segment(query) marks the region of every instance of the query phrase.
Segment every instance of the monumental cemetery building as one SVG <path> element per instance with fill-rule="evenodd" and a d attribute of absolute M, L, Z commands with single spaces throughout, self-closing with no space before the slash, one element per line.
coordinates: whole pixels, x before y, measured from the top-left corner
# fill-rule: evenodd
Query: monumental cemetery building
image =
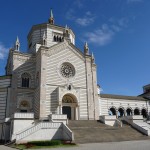
<path fill-rule="evenodd" d="M 88 44 L 85 43 L 83 51 L 77 48 L 75 44 L 75 34 L 70 28 L 57 25 L 54 23 L 54 19 L 52 11 L 50 17 L 47 23 L 40 24 L 32 26 L 32 27 L 27 36 L 28 44 L 27 53 L 23 53 L 20 49 L 20 42 L 18 36 L 13 48 L 10 49 L 7 61 L 6 70 L 6 75 L 0 77 L 0 136 L 2 140 L 14 140 L 18 141 L 21 140 L 26 141 L 35 140 L 39 140 L 38 135 L 43 134 L 43 139 L 52 139 L 52 135 L 57 131 L 56 138 L 67 139 L 68 132 L 71 136 L 71 132 L 66 125 L 68 120 L 99 120 L 101 116 L 115 116 L 116 118 L 126 116 L 143 115 L 144 119 L 148 117 L 150 110 L 150 105 L 149 101 L 150 95 L 150 85 L 144 86 L 144 92 L 139 96 L 125 96 L 105 94 L 100 94 L 100 88 L 97 84 L 97 70 L 95 62 L 94 55 L 89 52 Z M 46 136 L 47 132 L 51 132 L 51 136 Z M 63 130 L 60 126 L 62 126 L 61 122 L 63 122 Z M 63 138 L 62 134 L 63 131 Z"/>

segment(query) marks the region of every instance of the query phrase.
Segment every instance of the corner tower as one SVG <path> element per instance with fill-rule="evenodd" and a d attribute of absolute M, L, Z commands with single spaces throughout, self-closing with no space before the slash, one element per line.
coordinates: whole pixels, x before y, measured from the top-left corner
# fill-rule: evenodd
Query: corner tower
<path fill-rule="evenodd" d="M 46 23 L 35 25 L 32 27 L 29 33 L 27 39 L 28 37 L 28 52 L 33 54 L 37 52 L 40 46 L 43 45 L 43 36 L 46 40 L 45 45 L 46 47 L 50 47 L 63 41 L 65 41 L 64 40 L 66 33 L 66 27 L 64 26 L 59 26 L 55 24 L 54 23 L 54 16 L 52 11 L 51 9 L 50 18 L 48 19 L 48 23 Z M 73 32 L 70 28 L 67 27 L 67 28 L 68 37 L 70 41 L 74 46 L 75 44 L 75 36 Z"/>

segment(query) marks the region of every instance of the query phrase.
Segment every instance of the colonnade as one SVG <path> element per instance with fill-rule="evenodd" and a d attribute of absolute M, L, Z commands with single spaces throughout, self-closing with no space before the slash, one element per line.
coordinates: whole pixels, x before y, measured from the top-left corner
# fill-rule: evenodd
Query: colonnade
<path fill-rule="evenodd" d="M 146 108 L 142 108 L 141 110 L 138 108 L 133 108 L 135 109 L 130 108 L 124 109 L 126 108 L 120 107 L 118 109 L 115 107 L 110 107 L 108 111 L 109 115 L 116 115 L 118 117 L 126 116 L 139 115 L 143 115 L 144 118 L 147 118 L 147 112 Z"/>

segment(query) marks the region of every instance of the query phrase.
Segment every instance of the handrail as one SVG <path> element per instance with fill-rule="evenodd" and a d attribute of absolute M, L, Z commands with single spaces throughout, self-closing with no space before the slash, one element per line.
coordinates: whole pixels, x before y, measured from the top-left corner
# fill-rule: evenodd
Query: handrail
<path fill-rule="evenodd" d="M 41 122 L 37 124 L 32 126 L 32 127 L 29 128 L 24 130 L 24 131 L 14 134 L 16 135 L 16 140 L 19 140 L 34 132 L 44 127 L 49 127 L 47 128 L 53 127 L 54 127 L 54 126 L 54 124 L 56 125 L 55 128 L 56 127 L 58 127 L 62 124 L 61 123 L 57 123 L 58 124 L 57 125 L 56 124 L 56 123 L 50 123 L 51 122 L 47 123 L 49 122 Z"/>
<path fill-rule="evenodd" d="M 65 128 L 68 129 L 64 131 L 69 131 L 69 134 L 68 132 L 64 132 L 72 139 L 73 142 L 74 138 L 73 133 L 64 123 L 62 124 L 64 129 Z M 70 134 L 71 134 L 71 135 L 70 136 Z"/>
<path fill-rule="evenodd" d="M 139 124 L 133 123 L 134 125 L 139 127 L 146 131 L 146 132 L 149 131 L 145 129 L 138 125 Z"/>
<path fill-rule="evenodd" d="M 124 118 L 124 120 L 134 127 L 138 130 L 144 133 L 145 134 L 149 135 L 148 134 L 148 133 L 150 130 L 150 125 L 146 124 L 148 123 L 142 122 L 135 122 L 134 120 L 130 121 L 129 120 L 128 118 Z M 144 124 L 145 124 L 145 125 L 144 126 Z M 146 128 L 148 129 L 145 129 Z M 142 131 L 142 130 L 143 130 L 144 131 Z M 145 132 L 146 132 L 147 133 L 145 133 Z"/>
<path fill-rule="evenodd" d="M 120 120 L 116 118 L 116 121 L 119 122 L 119 123 L 122 128 L 122 121 L 120 121 Z"/>
<path fill-rule="evenodd" d="M 148 127 L 146 128 L 150 129 L 150 125 L 146 124 L 145 123 L 144 121 L 144 123 L 145 125 L 144 125 L 141 123 L 137 123 L 136 124 L 140 125 L 141 124 L 142 127 Z M 134 124 L 135 124 L 135 123 L 134 123 Z"/>

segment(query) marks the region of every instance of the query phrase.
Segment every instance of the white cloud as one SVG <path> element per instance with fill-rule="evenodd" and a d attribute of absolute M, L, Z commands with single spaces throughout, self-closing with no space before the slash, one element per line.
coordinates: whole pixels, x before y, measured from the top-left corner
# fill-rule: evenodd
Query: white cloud
<path fill-rule="evenodd" d="M 127 0 L 128 3 L 137 2 L 143 2 L 143 0 Z"/>
<path fill-rule="evenodd" d="M 94 16 L 96 15 L 91 15 L 93 14 L 89 11 L 88 10 L 85 14 L 85 16 L 80 18 L 76 18 L 75 21 L 76 23 L 82 26 L 87 26 L 93 23 L 96 17 Z"/>
<path fill-rule="evenodd" d="M 116 25 L 112 24 L 111 27 L 115 32 L 118 32 L 122 30 L 122 28 Z"/>
<path fill-rule="evenodd" d="M 4 59 L 7 55 L 8 53 L 8 48 L 6 48 L 0 41 L 0 60 Z"/>
<path fill-rule="evenodd" d="M 129 20 L 126 18 L 122 18 L 118 20 L 118 25 L 121 27 L 127 27 L 128 23 Z"/>
<path fill-rule="evenodd" d="M 96 44 L 100 46 L 106 45 L 112 41 L 114 37 L 117 33 L 122 31 L 122 30 L 128 26 L 128 20 L 127 18 L 123 18 L 116 20 L 115 18 L 111 18 L 110 20 L 109 18 L 109 24 L 104 24 L 99 28 L 91 32 L 88 32 L 84 34 L 84 39 L 87 39 L 84 41 L 88 41 L 90 43 Z"/>
<path fill-rule="evenodd" d="M 91 24 L 95 21 L 96 16 L 94 15 L 89 11 L 86 12 L 83 17 L 77 17 L 76 18 L 74 9 L 69 9 L 67 13 L 66 12 L 66 17 L 68 20 L 72 20 L 73 21 L 77 24 L 81 26 L 87 26 Z"/>
<path fill-rule="evenodd" d="M 74 14 L 75 16 L 75 12 L 74 9 L 69 9 L 66 14 L 66 18 L 69 20 L 74 20 L 75 18 Z"/>
<path fill-rule="evenodd" d="M 107 24 L 103 24 L 101 27 L 101 28 L 98 29 L 93 32 L 87 32 L 85 35 L 85 36 L 88 40 L 88 42 L 100 45 L 101 46 L 108 44 L 112 39 L 114 35 L 115 34 L 113 30 L 111 30 Z"/>

